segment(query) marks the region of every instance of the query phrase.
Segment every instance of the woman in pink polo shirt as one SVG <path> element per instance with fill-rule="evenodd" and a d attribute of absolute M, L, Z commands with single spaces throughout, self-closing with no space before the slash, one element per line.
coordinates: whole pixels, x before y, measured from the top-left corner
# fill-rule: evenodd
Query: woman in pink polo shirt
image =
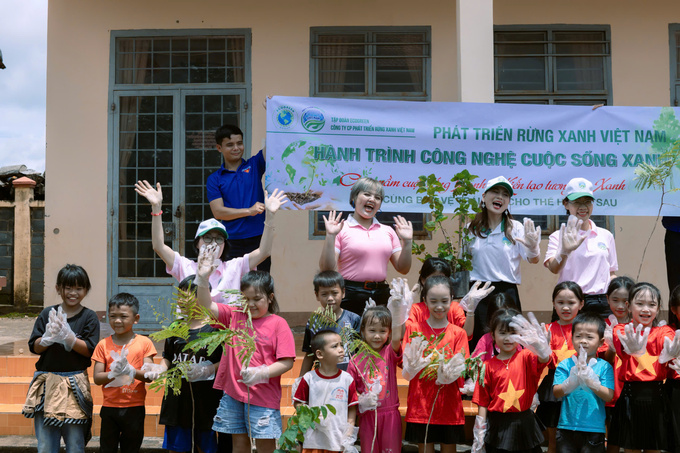
<path fill-rule="evenodd" d="M 374 218 L 381 206 L 384 195 L 384 189 L 381 183 L 373 179 L 363 177 L 353 185 L 350 195 L 350 205 L 356 210 L 345 220 L 341 219 L 342 214 L 331 211 L 327 219 L 324 215 L 326 237 L 319 263 L 321 271 L 330 270 L 338 270 L 345 280 L 345 295 L 340 306 L 361 316 L 368 298 L 372 298 L 378 305 L 386 305 L 389 297 L 389 286 L 385 281 L 387 274 L 387 263 L 391 262 L 396 270 L 402 274 L 408 273 L 411 266 L 411 254 L 413 230 L 411 222 L 406 220 L 401 216 L 394 217 L 395 229 L 380 223 Z"/>
<path fill-rule="evenodd" d="M 618 267 L 614 237 L 608 230 L 597 227 L 590 218 L 593 212 L 594 197 L 592 183 L 584 178 L 573 178 L 568 183 L 564 191 L 565 195 L 563 202 L 569 216 L 567 225 L 562 224 L 561 228 L 550 235 L 548 247 L 543 264 L 553 273 L 558 275 L 558 283 L 565 281 L 574 281 L 583 289 L 585 300 L 583 311 L 595 312 L 605 319 L 612 313 L 607 302 L 606 292 L 610 281 L 614 277 Z"/>

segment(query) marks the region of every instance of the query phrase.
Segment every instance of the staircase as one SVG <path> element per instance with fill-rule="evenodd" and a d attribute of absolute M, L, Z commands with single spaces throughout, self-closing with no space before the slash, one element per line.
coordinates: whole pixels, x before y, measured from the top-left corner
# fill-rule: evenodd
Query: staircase
<path fill-rule="evenodd" d="M 0 356 L 0 436 L 34 436 L 33 420 L 25 418 L 21 413 L 28 388 L 34 372 L 37 355 L 18 355 Z M 164 432 L 164 426 L 158 423 L 161 403 L 163 396 L 162 392 L 147 391 L 146 402 L 145 437 L 162 439 Z M 286 423 L 289 417 L 295 413 L 292 404 L 292 386 L 299 372 L 303 357 L 297 357 L 293 369 L 283 375 L 282 380 L 282 392 L 281 411 L 285 430 Z M 99 414 L 102 402 L 101 386 L 94 385 L 92 379 L 93 367 L 89 367 L 88 372 L 90 377 L 91 389 L 94 400 L 94 411 L 93 436 L 99 436 L 100 430 L 100 421 Z M 398 370 L 398 384 L 400 403 L 400 412 L 403 420 L 406 410 L 406 402 L 408 390 L 408 382 L 401 377 L 401 370 Z M 466 417 L 466 431 L 470 439 L 475 416 L 478 408 L 469 401 L 463 401 L 464 410 Z M 160 358 L 156 357 L 156 363 L 160 362 Z"/>

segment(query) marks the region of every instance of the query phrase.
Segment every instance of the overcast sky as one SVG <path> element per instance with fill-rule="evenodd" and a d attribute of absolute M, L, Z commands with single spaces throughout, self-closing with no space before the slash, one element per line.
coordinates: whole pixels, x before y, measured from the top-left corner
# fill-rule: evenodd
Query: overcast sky
<path fill-rule="evenodd" d="M 0 166 L 23 164 L 42 173 L 45 169 L 45 123 L 47 0 L 0 0 L 0 48 L 7 69 L 0 70 Z"/>

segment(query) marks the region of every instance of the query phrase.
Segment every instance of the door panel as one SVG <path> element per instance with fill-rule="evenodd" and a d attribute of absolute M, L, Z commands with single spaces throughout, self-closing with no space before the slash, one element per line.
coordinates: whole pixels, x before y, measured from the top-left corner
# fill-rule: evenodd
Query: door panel
<path fill-rule="evenodd" d="M 196 258 L 193 243 L 196 228 L 201 221 L 212 216 L 206 199 L 205 182 L 208 175 L 218 169 L 222 163 L 220 153 L 215 149 L 214 130 L 222 124 L 233 121 L 243 127 L 244 119 L 242 112 L 246 90 L 178 90 L 122 92 L 115 94 L 116 113 L 114 121 L 114 177 L 112 223 L 111 295 L 124 291 L 132 293 L 140 300 L 140 322 L 137 329 L 142 332 L 158 330 L 158 319 L 171 319 L 170 304 L 176 281 L 167 274 L 165 263 L 154 253 L 151 241 L 151 210 L 148 201 L 134 192 L 134 184 L 139 180 L 146 180 L 153 185 L 157 182 L 161 182 L 163 194 L 162 216 L 166 245 L 186 256 Z"/>

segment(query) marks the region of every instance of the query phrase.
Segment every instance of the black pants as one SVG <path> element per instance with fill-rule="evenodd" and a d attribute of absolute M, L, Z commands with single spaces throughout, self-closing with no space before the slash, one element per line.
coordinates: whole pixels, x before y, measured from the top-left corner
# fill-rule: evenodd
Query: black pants
<path fill-rule="evenodd" d="M 369 289 L 360 286 L 355 282 L 345 280 L 345 296 L 342 300 L 341 304 L 341 308 L 352 312 L 362 317 L 365 305 L 369 298 L 373 299 L 377 305 L 386 306 L 390 295 L 390 290 L 389 285 L 383 282 L 379 283 L 369 282 Z"/>
<path fill-rule="evenodd" d="M 603 453 L 606 451 L 605 444 L 605 433 L 586 432 L 558 429 L 556 435 L 556 442 L 557 450 L 561 453 Z"/>
<path fill-rule="evenodd" d="M 487 315 L 489 306 L 494 303 L 495 296 L 503 292 L 507 298 L 513 302 L 517 310 L 521 312 L 521 304 L 517 285 L 512 283 L 502 282 L 491 282 L 494 287 L 494 291 L 488 296 L 480 301 L 475 310 L 473 337 L 469 344 L 470 351 L 473 351 L 478 341 L 488 330 L 488 324 Z M 472 287 L 475 282 L 471 280 L 470 287 Z"/>
<path fill-rule="evenodd" d="M 669 291 L 672 292 L 674 288 L 680 284 L 680 233 L 668 230 L 666 230 L 664 242 L 665 244 L 665 254 Z"/>
<path fill-rule="evenodd" d="M 100 448 L 100 453 L 117 453 L 119 444 L 121 453 L 138 453 L 142 444 L 144 433 L 145 406 L 123 408 L 107 407 L 103 406 L 100 413 L 101 421 Z"/>
<path fill-rule="evenodd" d="M 260 241 L 262 236 L 260 235 L 254 237 L 242 239 L 228 239 L 230 249 L 228 253 L 228 259 L 238 258 L 259 248 Z M 269 257 L 257 266 L 257 270 L 270 272 L 271 262 L 271 258 Z"/>

